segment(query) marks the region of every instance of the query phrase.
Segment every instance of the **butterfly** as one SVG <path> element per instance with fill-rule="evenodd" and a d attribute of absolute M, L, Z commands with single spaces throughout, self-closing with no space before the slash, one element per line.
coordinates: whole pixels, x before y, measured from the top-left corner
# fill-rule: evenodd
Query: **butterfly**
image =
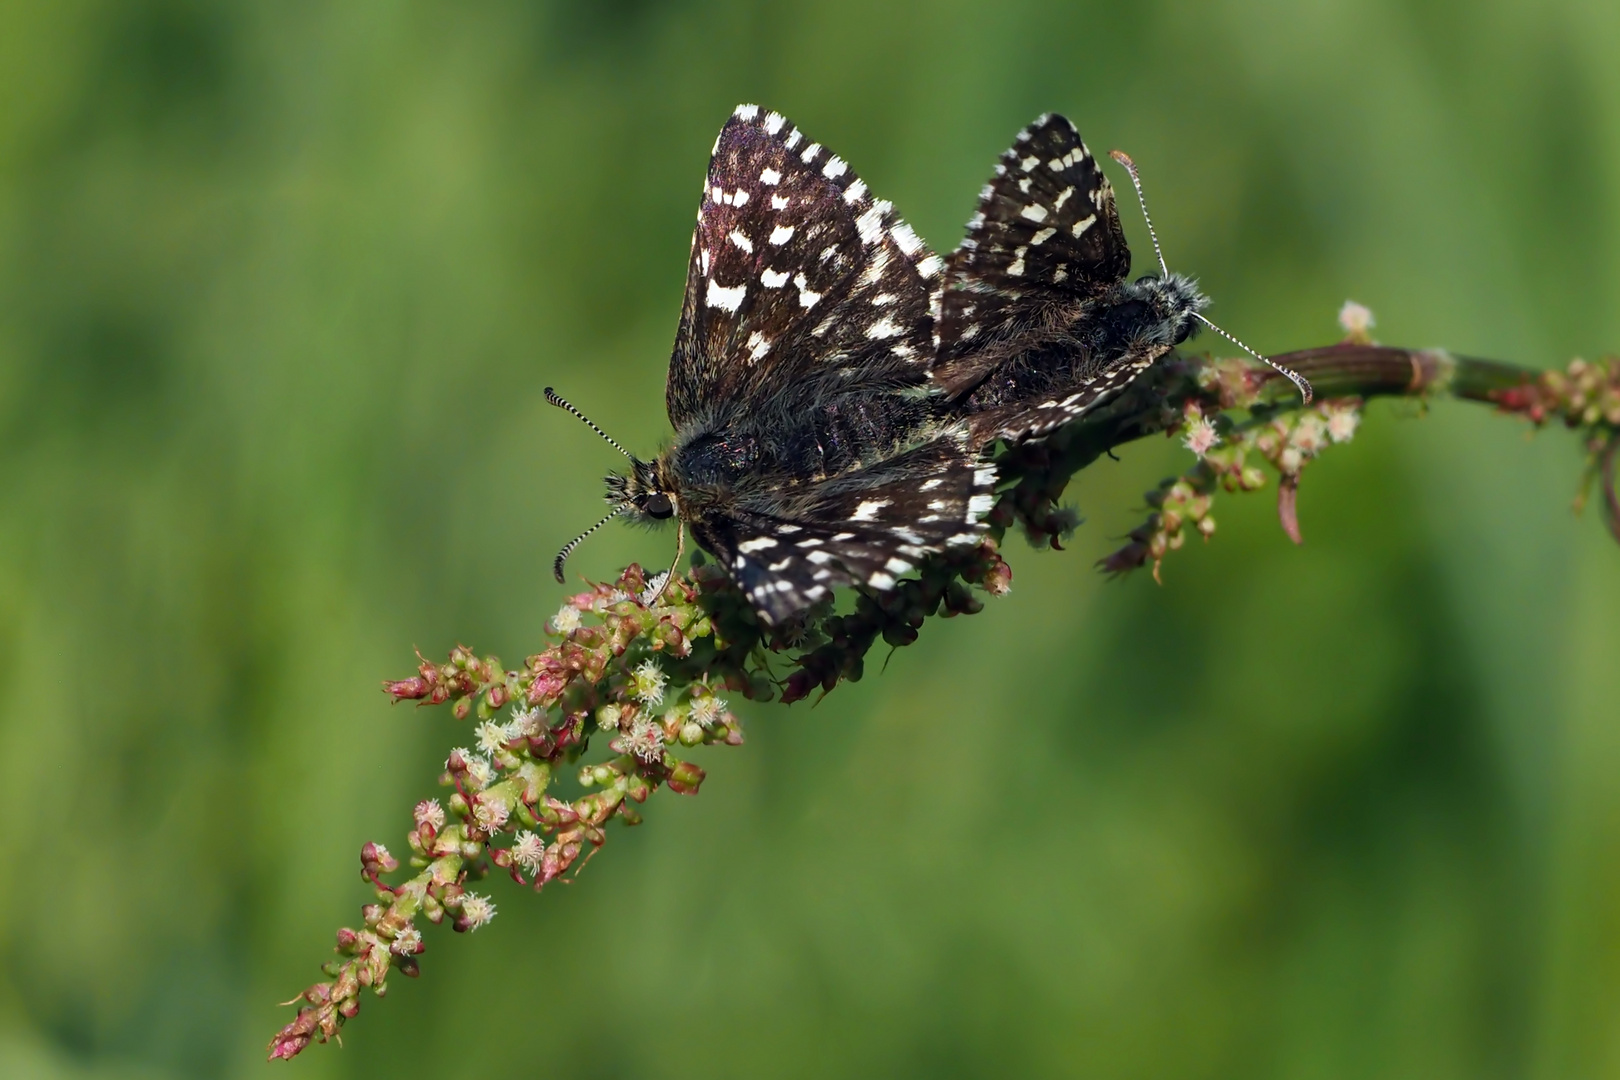
<path fill-rule="evenodd" d="M 846 163 L 775 112 L 743 104 L 728 119 L 713 147 L 692 241 L 685 294 L 666 382 L 666 407 L 675 435 L 669 448 L 647 462 L 607 439 L 631 460 L 630 470 L 606 477 L 610 514 L 563 549 L 553 567 L 560 582 L 564 560 L 583 538 L 620 514 L 645 523 L 676 519 L 680 545 L 687 529 L 735 580 L 764 624 L 780 625 L 849 584 L 885 592 L 927 556 L 980 543 L 997 476 L 965 418 L 949 409 L 934 378 L 936 350 L 931 283 L 947 269 L 886 201 L 876 199 Z M 548 388 L 547 399 L 586 419 Z"/>
<path fill-rule="evenodd" d="M 959 416 L 970 418 L 974 444 L 1026 440 L 1048 434 L 1111 399 L 1204 323 L 1269 364 L 1202 315 L 1209 302 L 1190 278 L 1167 271 L 1151 219 L 1146 219 L 1162 274 L 1126 281 L 1132 263 L 1110 183 L 1072 123 L 1062 115 L 1046 114 L 1021 131 L 999 161 L 961 242 L 934 281 L 931 302 L 936 324 L 936 362 L 932 377 Z M 1121 152 L 1113 155 L 1127 170 L 1140 198 L 1141 186 L 1134 163 Z M 1308 403 L 1311 389 L 1297 373 L 1277 367 L 1297 384 Z"/>

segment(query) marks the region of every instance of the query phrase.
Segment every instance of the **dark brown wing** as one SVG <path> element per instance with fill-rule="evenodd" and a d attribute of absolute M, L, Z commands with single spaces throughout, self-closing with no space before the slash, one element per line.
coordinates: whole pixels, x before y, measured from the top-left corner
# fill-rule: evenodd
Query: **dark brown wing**
<path fill-rule="evenodd" d="M 939 356 L 936 382 L 952 393 L 972 385 L 1004 355 L 993 344 L 1067 323 L 1082 305 L 1127 277 L 1131 259 L 1109 182 L 1068 118 L 1048 113 L 1019 133 L 1012 147 L 1002 155 L 959 247 L 946 259 L 946 270 L 936 283 L 935 308 Z"/>
<path fill-rule="evenodd" d="M 737 109 L 716 140 L 694 232 L 684 305 L 668 375 L 665 401 L 677 431 L 733 408 L 751 408 L 807 378 L 838 372 L 844 391 L 879 385 L 900 390 L 924 385 L 934 355 L 928 279 L 944 267 L 886 201 L 876 200 L 846 163 L 806 137 L 781 115 L 747 104 Z"/>
<path fill-rule="evenodd" d="M 984 532 L 983 519 L 992 506 L 996 467 L 977 460 L 966 427 L 961 425 L 927 443 L 869 467 L 816 485 L 795 500 L 733 509 L 732 514 L 693 525 L 700 543 L 717 555 L 766 623 L 776 625 L 825 598 L 835 586 L 855 584 L 886 592 L 925 558 L 951 548 L 978 544 Z"/>

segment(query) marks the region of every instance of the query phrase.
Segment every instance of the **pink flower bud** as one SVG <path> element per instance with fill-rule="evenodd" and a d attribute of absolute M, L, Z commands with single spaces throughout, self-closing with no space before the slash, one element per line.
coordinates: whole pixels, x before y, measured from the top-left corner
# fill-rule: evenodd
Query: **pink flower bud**
<path fill-rule="evenodd" d="M 553 704 L 560 697 L 567 685 L 567 679 L 560 674 L 548 672 L 535 676 L 526 695 L 530 705 L 544 707 Z"/>
<path fill-rule="evenodd" d="M 670 772 L 668 784 L 671 790 L 681 794 L 696 794 L 706 776 L 705 771 L 694 763 L 686 761 L 680 761 L 675 763 Z"/>
<path fill-rule="evenodd" d="M 394 701 L 411 700 L 418 700 L 429 696 L 432 692 L 433 686 L 425 679 L 419 676 L 401 680 L 384 682 L 384 691 L 392 697 Z"/>

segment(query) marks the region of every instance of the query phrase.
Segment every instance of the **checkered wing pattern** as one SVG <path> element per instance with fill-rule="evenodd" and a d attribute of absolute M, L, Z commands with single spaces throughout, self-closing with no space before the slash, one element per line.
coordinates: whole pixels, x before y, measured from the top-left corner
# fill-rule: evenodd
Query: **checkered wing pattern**
<path fill-rule="evenodd" d="M 1095 297 L 1130 273 L 1130 255 L 1119 219 L 1112 188 L 1072 123 L 1062 115 L 1046 114 L 1019 133 L 1012 147 L 1002 155 L 959 247 L 948 258 L 945 272 L 935 285 L 940 357 L 945 363 L 973 352 L 985 338 L 1039 324 L 1048 309 Z"/>
<path fill-rule="evenodd" d="M 994 440 L 1012 442 L 1037 438 L 1078 419 L 1116 397 L 1159 358 L 1169 351 L 1167 346 L 1142 346 L 1111 366 L 1097 373 L 1076 378 L 1070 385 L 1058 389 L 1034 401 L 1020 401 L 975 414 L 970 421 L 976 443 L 982 445 Z"/>
<path fill-rule="evenodd" d="M 943 263 L 894 212 L 891 203 L 875 198 L 846 162 L 806 136 L 780 114 L 744 104 L 735 111 L 715 142 L 693 237 L 685 299 L 668 376 L 665 401 L 676 429 L 714 421 L 717 416 L 836 381 L 840 392 L 880 385 L 898 391 L 925 383 L 934 352 L 928 281 L 942 272 Z"/>
<path fill-rule="evenodd" d="M 833 587 L 854 584 L 885 592 L 927 556 L 981 542 L 984 517 L 994 503 L 995 466 L 975 460 L 966 426 L 961 426 L 923 445 L 872 466 L 813 487 L 791 502 L 753 510 L 742 508 L 731 518 L 706 522 L 699 542 L 717 554 L 766 623 L 776 625 L 827 597 Z"/>

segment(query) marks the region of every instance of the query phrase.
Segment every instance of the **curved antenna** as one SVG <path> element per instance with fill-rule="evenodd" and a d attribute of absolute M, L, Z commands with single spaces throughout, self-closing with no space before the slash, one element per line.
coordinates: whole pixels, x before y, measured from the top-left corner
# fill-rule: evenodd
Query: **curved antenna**
<path fill-rule="evenodd" d="M 556 580 L 561 584 L 565 581 L 563 568 L 567 558 L 583 541 L 610 521 L 631 508 L 632 504 L 628 502 L 619 505 L 606 516 L 565 545 L 555 558 L 553 567 Z"/>
<path fill-rule="evenodd" d="M 1169 273 L 1147 206 L 1137 167 L 1128 154 L 1120 150 L 1112 150 L 1109 155 L 1126 169 L 1138 196 L 1139 202 L 1155 251 L 1163 276 L 1168 277 Z"/>
<path fill-rule="evenodd" d="M 1194 317 L 1250 355 L 1290 380 L 1301 393 L 1304 404 L 1310 404 L 1313 398 L 1313 390 L 1310 383 L 1296 371 L 1278 364 L 1245 344 L 1221 328 L 1199 312 L 1193 311 Z M 1139 199 L 1139 204 L 1146 223 L 1163 276 L 1167 278 L 1169 273 L 1158 238 L 1149 214 L 1137 166 L 1127 153 L 1114 149 L 1109 155 L 1126 169 Z"/>
<path fill-rule="evenodd" d="M 584 423 L 611 445 L 632 461 L 637 461 L 634 455 L 624 448 L 574 406 L 555 392 L 550 386 L 544 388 L 544 396 L 549 403 L 570 413 Z"/>

